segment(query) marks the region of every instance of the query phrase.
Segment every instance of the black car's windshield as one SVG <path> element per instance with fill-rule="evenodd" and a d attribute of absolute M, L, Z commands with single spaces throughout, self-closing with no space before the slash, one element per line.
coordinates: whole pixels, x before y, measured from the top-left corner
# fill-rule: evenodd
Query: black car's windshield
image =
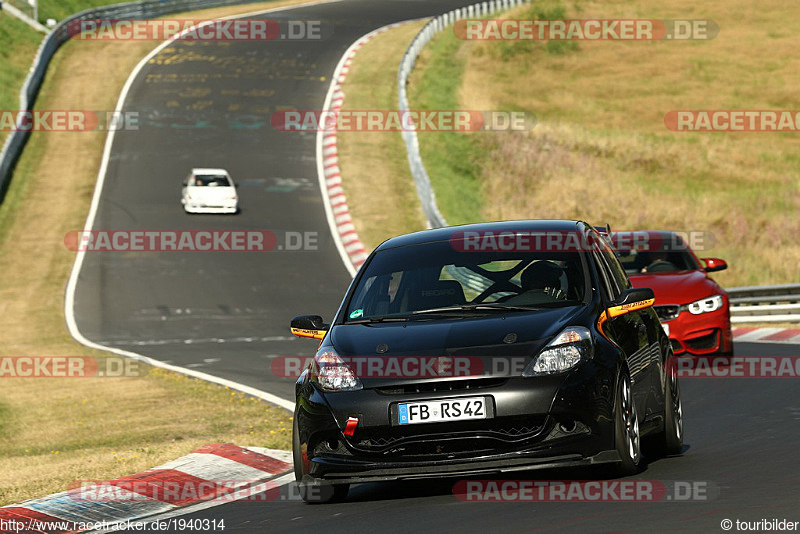
<path fill-rule="evenodd" d="M 466 252 L 457 250 L 447 241 L 394 248 L 378 252 L 368 265 L 349 301 L 346 318 L 347 322 L 367 322 L 371 319 L 384 321 L 390 318 L 409 317 L 428 317 L 435 314 L 452 315 L 466 315 L 480 313 L 519 312 L 534 309 L 574 305 L 583 301 L 586 290 L 583 263 L 579 252 Z"/>

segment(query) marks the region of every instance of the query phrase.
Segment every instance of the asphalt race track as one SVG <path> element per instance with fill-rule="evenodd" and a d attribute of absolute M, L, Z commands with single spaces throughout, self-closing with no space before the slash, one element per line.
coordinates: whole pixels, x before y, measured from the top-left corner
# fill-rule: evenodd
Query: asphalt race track
<path fill-rule="evenodd" d="M 357 0 L 276 12 L 262 18 L 323 21 L 322 40 L 293 41 L 181 42 L 167 48 L 140 73 L 131 89 L 123 110 L 139 112 L 139 130 L 117 132 L 94 230 L 272 230 L 282 243 L 285 232 L 316 232 L 318 250 L 277 251 L 261 253 L 197 252 L 87 253 L 76 289 L 75 314 L 80 333 L 94 342 L 135 352 L 177 365 L 207 372 L 289 398 L 293 394 L 292 381 L 271 376 L 269 363 L 276 356 L 314 353 L 315 342 L 295 339 L 289 333 L 289 318 L 302 313 L 315 313 L 331 319 L 350 280 L 330 234 L 319 189 L 315 155 L 316 132 L 279 132 L 270 125 L 270 114 L 281 109 L 321 110 L 335 65 L 349 45 L 367 32 L 393 22 L 433 15 L 471 3 L 466 0 L 445 0 L 434 2 Z M 239 186 L 241 212 L 238 216 L 185 215 L 179 202 L 182 181 L 193 167 L 222 167 L 228 169 Z"/>
<path fill-rule="evenodd" d="M 82 334 L 90 340 L 233 380 L 291 399 L 293 380 L 273 376 L 268 365 L 277 355 L 310 355 L 316 342 L 292 339 L 287 330 L 290 317 L 302 313 L 317 313 L 330 320 L 350 279 L 329 233 L 318 185 L 315 157 L 315 133 L 281 133 L 269 126 L 269 115 L 283 108 L 321 109 L 334 67 L 345 49 L 361 35 L 392 22 L 431 15 L 474 2 L 467 0 L 354 0 L 278 12 L 268 18 L 323 20 L 333 27 L 322 41 L 176 43 L 163 51 L 137 76 L 124 109 L 141 113 L 140 131 L 118 131 L 95 225 L 95 230 L 272 230 L 280 237 L 286 232 L 316 232 L 319 249 L 262 253 L 87 253 L 76 291 L 75 317 Z M 695 378 L 682 381 L 687 450 L 683 457 L 654 459 L 636 479 L 705 482 L 709 488 L 707 501 L 642 503 L 464 503 L 453 497 L 453 480 L 367 484 L 353 487 L 346 503 L 311 507 L 295 501 L 237 502 L 204 510 L 186 517 L 225 519 L 225 531 L 256 533 L 313 529 L 348 532 L 453 530 L 515 532 L 557 529 L 589 531 L 680 530 L 719 531 L 720 520 L 798 519 L 800 479 L 796 457 L 800 434 L 800 405 L 793 380 Z M 192 167 L 226 167 L 239 184 L 241 213 L 236 216 L 185 215 L 179 203 L 181 181 Z M 737 344 L 737 355 L 798 355 L 794 345 Z M 596 472 L 574 471 L 528 474 L 542 480 L 596 478 Z"/>
<path fill-rule="evenodd" d="M 346 503 L 309 505 L 291 499 L 289 492 L 269 502 L 240 501 L 190 514 L 183 518 L 225 519 L 226 532 L 301 532 L 319 528 L 332 532 L 508 532 L 557 531 L 590 532 L 665 532 L 672 531 L 719 532 L 722 519 L 749 521 L 768 519 L 798 520 L 800 473 L 797 468 L 797 444 L 800 439 L 800 404 L 794 379 L 694 378 L 681 380 L 684 412 L 685 452 L 681 457 L 654 458 L 634 480 L 660 481 L 670 488 L 676 481 L 689 482 L 704 490 L 705 500 L 624 503 L 548 502 L 504 502 L 496 503 L 464 502 L 453 496 L 454 479 L 363 484 L 352 487 Z M 504 480 L 591 480 L 603 475 L 590 469 L 529 472 L 497 477 Z M 736 344 L 738 356 L 764 356 L 797 355 L 796 345 Z"/>

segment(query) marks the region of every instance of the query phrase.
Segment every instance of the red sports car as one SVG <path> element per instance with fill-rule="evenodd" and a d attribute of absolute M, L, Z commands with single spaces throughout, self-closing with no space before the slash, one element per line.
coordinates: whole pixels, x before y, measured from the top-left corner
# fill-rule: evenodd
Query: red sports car
<path fill-rule="evenodd" d="M 697 356 L 712 355 L 733 356 L 733 348 L 728 294 L 707 273 L 723 270 L 727 268 L 726 262 L 717 258 L 698 258 L 680 235 L 674 232 L 654 231 L 639 231 L 635 232 L 615 232 L 611 237 L 620 259 L 634 287 L 648 287 L 653 289 L 656 298 L 654 307 L 670 340 L 676 355 L 684 353 Z"/>

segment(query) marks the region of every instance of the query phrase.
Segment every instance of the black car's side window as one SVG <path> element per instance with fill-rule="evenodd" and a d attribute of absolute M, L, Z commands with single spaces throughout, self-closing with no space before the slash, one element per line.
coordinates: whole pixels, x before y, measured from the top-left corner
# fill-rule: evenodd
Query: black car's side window
<path fill-rule="evenodd" d="M 595 257 L 601 279 L 601 283 L 604 287 L 605 294 L 608 301 L 614 301 L 619 296 L 620 292 L 617 287 L 613 278 L 609 272 L 609 269 L 601 253 L 595 252 Z"/>
<path fill-rule="evenodd" d="M 616 291 L 612 282 L 610 273 L 608 272 L 608 268 L 601 254 L 596 245 L 591 248 L 592 250 L 591 255 L 597 271 L 601 293 L 607 302 L 613 301 L 619 293 Z"/>
<path fill-rule="evenodd" d="M 626 289 L 630 288 L 630 282 L 625 272 L 616 255 L 610 247 L 605 241 L 601 241 L 600 245 L 602 254 L 605 259 L 610 272 L 620 292 Z"/>

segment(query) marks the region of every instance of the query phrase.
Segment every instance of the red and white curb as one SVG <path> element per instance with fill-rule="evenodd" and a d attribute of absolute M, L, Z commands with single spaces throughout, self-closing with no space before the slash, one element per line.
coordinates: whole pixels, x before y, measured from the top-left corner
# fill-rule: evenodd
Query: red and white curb
<path fill-rule="evenodd" d="M 341 170 L 339 166 L 337 140 L 337 129 L 319 130 L 317 138 L 317 155 L 319 179 L 329 224 L 341 256 L 351 275 L 355 275 L 368 256 L 368 251 L 360 239 L 353 223 L 344 190 L 342 186 Z M 351 45 L 341 58 L 335 70 L 323 108 L 323 112 L 337 112 L 342 109 L 346 95 L 344 88 L 354 58 L 362 47 L 376 36 L 394 28 L 413 21 L 405 21 L 384 26 L 363 36 Z"/>
<path fill-rule="evenodd" d="M 790 329 L 763 327 L 764 328 L 748 327 L 733 327 L 732 332 L 734 341 L 741 342 L 781 343 L 794 344 L 800 344 L 800 329 Z"/>
<path fill-rule="evenodd" d="M 103 521 L 107 524 L 123 521 L 139 521 L 169 513 L 190 505 L 211 500 L 222 503 L 261 493 L 276 486 L 274 480 L 292 469 L 290 452 L 251 447 L 245 448 L 229 444 L 215 444 L 206 446 L 178 459 L 144 472 L 77 488 L 21 503 L 0 508 L 0 532 L 13 531 L 30 532 L 67 533 L 80 531 L 80 525 L 96 525 Z M 19 526 L 14 529 L 7 528 L 13 522 Z M 20 525 L 28 527 L 19 530 Z"/>

